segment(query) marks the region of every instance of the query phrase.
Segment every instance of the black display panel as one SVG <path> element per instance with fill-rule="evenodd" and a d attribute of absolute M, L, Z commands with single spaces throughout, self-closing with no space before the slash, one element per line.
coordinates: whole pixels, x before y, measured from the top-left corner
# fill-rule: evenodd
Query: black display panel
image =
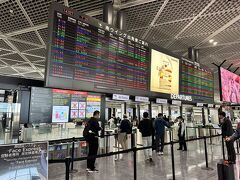
<path fill-rule="evenodd" d="M 102 92 L 119 92 L 131 94 L 146 94 L 149 88 L 149 73 L 150 57 L 148 45 L 146 42 L 142 41 L 104 23 L 79 13 L 73 10 L 58 4 L 53 3 L 50 13 L 49 32 L 49 40 L 46 77 L 46 86 L 51 87 L 61 87 L 71 89 L 77 89 Z"/>
<path fill-rule="evenodd" d="M 189 95 L 193 97 L 193 101 L 196 102 L 213 103 L 214 99 L 214 78 L 213 73 L 209 70 L 205 68 L 201 67 L 200 63 L 190 61 L 185 59 L 182 59 L 181 64 L 181 76 L 180 83 L 181 81 L 180 88 L 180 94 Z"/>
<path fill-rule="evenodd" d="M 101 95 L 93 93 L 78 91 L 58 89 L 42 88 L 32 87 L 31 94 L 31 99 L 30 110 L 29 121 L 32 123 L 62 123 L 71 122 L 78 119 L 82 119 L 83 120 L 92 117 L 94 111 L 99 110 L 100 112 L 101 106 Z"/>

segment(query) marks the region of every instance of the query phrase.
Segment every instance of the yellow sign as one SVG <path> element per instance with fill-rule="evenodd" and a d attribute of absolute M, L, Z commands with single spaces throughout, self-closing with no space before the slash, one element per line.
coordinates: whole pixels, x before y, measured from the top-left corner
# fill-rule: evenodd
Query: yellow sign
<path fill-rule="evenodd" d="M 179 59 L 173 57 L 160 52 L 155 50 L 151 50 L 151 79 L 150 90 L 156 92 L 171 94 L 179 94 Z"/>

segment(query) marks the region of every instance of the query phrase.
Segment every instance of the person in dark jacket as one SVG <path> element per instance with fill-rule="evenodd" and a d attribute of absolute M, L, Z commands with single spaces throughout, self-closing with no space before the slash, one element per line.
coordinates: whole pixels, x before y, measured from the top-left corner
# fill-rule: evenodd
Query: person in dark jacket
<path fill-rule="evenodd" d="M 185 139 L 186 123 L 185 125 L 184 120 L 182 116 L 180 116 L 176 119 L 179 121 L 178 127 L 179 125 L 178 132 L 179 142 L 179 146 L 178 150 L 180 150 L 187 151 L 187 147 Z"/>
<path fill-rule="evenodd" d="M 157 118 L 154 123 L 155 132 L 156 140 L 155 145 L 156 143 L 156 151 L 158 154 L 159 155 L 163 155 L 164 143 L 165 127 L 165 126 L 169 128 L 170 128 L 170 124 L 166 121 L 163 118 L 163 114 L 161 113 L 159 113 Z M 161 147 L 159 152 L 159 145 L 161 141 Z"/>
<path fill-rule="evenodd" d="M 100 113 L 99 111 L 95 111 L 93 114 L 93 115 L 87 123 L 88 129 L 88 134 L 86 140 L 88 144 L 89 148 L 87 163 L 87 171 L 90 172 L 98 172 L 98 171 L 95 167 L 95 165 L 96 157 L 92 157 L 97 155 L 99 144 L 98 140 L 99 132 L 102 128 L 99 125 L 98 121 L 100 117 Z"/>
<path fill-rule="evenodd" d="M 227 139 L 225 138 L 232 136 L 234 132 L 233 129 L 231 121 L 227 118 L 226 119 L 226 114 L 225 112 L 221 112 L 220 114 L 219 112 L 219 116 L 222 129 L 222 135 L 225 140 Z M 226 141 L 227 152 L 228 154 L 228 159 L 229 163 L 235 164 L 236 160 L 236 155 L 234 147 L 234 141 L 232 140 L 228 141 Z"/>
<path fill-rule="evenodd" d="M 143 147 L 153 146 L 152 145 L 152 133 L 153 127 L 152 122 L 149 118 L 148 116 L 149 116 L 148 112 L 144 112 L 143 114 L 143 118 L 140 122 L 138 126 L 139 131 L 142 133 L 142 137 Z M 148 149 L 145 149 L 144 151 L 145 159 L 150 161 L 150 162 L 154 161 L 152 159 L 152 148 Z"/>
<path fill-rule="evenodd" d="M 132 127 L 130 122 L 127 117 L 127 115 L 123 115 L 123 119 L 120 124 L 120 126 L 119 141 L 123 149 L 126 150 L 127 148 L 127 134 L 131 134 L 132 132 Z"/>

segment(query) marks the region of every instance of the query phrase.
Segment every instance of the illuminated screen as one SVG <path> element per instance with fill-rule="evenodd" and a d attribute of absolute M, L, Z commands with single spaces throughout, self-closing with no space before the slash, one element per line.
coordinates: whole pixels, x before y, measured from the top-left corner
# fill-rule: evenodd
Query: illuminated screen
<path fill-rule="evenodd" d="M 181 77 L 180 90 L 180 94 L 182 94 L 189 95 L 193 97 L 194 101 L 201 102 L 213 102 L 214 96 L 214 80 L 213 73 L 207 69 L 206 68 L 202 68 L 200 64 L 198 63 L 187 60 L 182 60 L 181 63 Z"/>
<path fill-rule="evenodd" d="M 67 83 L 65 88 L 74 89 L 78 87 L 84 88 L 84 90 L 92 91 L 92 90 L 96 91 L 96 88 L 91 89 L 91 87 L 99 86 L 104 87 L 108 93 L 111 86 L 112 89 L 123 89 L 125 88 L 143 91 L 147 91 L 149 83 L 149 51 L 148 44 L 145 42 L 108 25 L 93 18 L 88 17 L 72 10 L 70 15 L 65 13 L 67 11 L 61 12 L 66 8 L 61 6 L 63 10 L 53 10 L 52 32 L 50 34 L 52 40 L 49 47 L 49 52 L 46 81 L 46 86 L 51 87 L 59 87 L 55 85 L 56 81 L 62 81 L 58 78 L 64 79 Z M 81 85 L 78 83 L 84 83 Z"/>
<path fill-rule="evenodd" d="M 150 90 L 155 92 L 171 94 L 179 94 L 179 59 L 173 57 L 160 52 L 155 50 L 151 50 L 151 81 Z"/>
<path fill-rule="evenodd" d="M 234 103 L 240 103 L 240 76 L 237 75 L 223 68 L 220 68 L 221 84 L 222 97 L 222 101 L 224 101 Z"/>
<path fill-rule="evenodd" d="M 89 118 L 93 116 L 93 112 L 97 110 L 100 111 L 100 108 L 101 96 L 90 94 L 87 92 L 76 91 L 70 90 L 52 89 L 53 96 L 52 117 L 52 122 L 66 122 L 71 121 L 74 119 L 82 119 Z"/>

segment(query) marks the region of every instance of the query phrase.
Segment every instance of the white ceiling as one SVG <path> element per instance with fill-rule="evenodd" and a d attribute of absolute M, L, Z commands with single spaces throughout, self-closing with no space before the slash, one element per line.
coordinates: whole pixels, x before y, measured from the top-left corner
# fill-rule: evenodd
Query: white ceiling
<path fill-rule="evenodd" d="M 230 1 L 226 0 L 118 0 L 113 3 L 127 13 L 127 29 L 129 33 L 152 42 L 157 45 L 167 48 L 179 55 L 187 56 L 187 48 L 191 46 L 200 49 L 200 62 L 211 68 L 214 68 L 213 62 L 219 65 L 223 60 L 227 60 L 223 67 L 227 67 L 233 63 L 231 70 L 233 71 L 240 66 L 240 0 L 234 0 Z M 0 0 L 0 75 L 15 76 L 34 79 L 43 79 L 45 62 L 47 32 L 48 10 L 51 0 Z M 96 18 L 102 20 L 102 7 L 104 3 L 111 2 L 111 0 L 54 0 L 60 3 L 64 4 Z M 209 43 L 210 38 L 219 43 L 215 46 Z M 236 71 L 239 75 L 240 70 Z"/>

